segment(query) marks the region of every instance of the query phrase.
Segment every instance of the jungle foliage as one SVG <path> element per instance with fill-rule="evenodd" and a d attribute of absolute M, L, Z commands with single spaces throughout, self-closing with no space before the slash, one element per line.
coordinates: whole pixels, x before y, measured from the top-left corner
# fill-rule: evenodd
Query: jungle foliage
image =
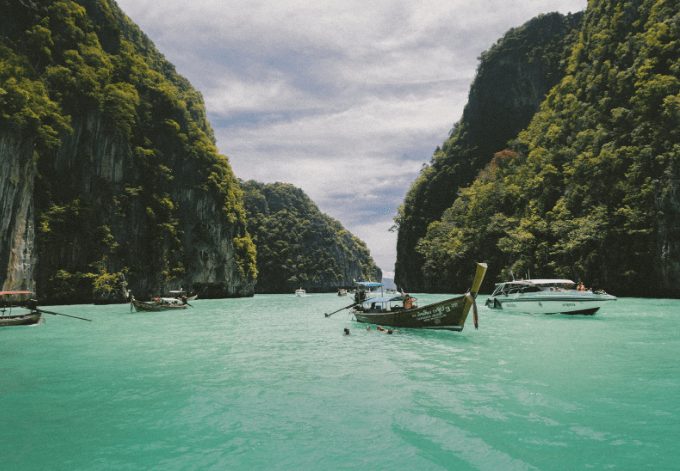
<path fill-rule="evenodd" d="M 424 262 L 423 272 L 433 286 L 460 288 L 454 280 L 465 279 L 470 260 L 489 261 L 491 281 L 517 275 L 560 276 L 581 279 L 592 285 L 628 295 L 680 296 L 676 278 L 680 271 L 680 123 L 680 11 L 676 2 L 665 0 L 590 1 L 578 39 L 569 53 L 566 74 L 548 95 L 526 129 L 509 149 L 499 152 L 470 185 L 460 189 L 459 196 L 441 219 L 430 224 L 426 236 L 417 245 Z"/>
<path fill-rule="evenodd" d="M 248 218 L 248 229 L 257 247 L 258 281 L 255 292 L 280 293 L 292 293 L 298 286 L 310 291 L 332 291 L 339 287 L 352 285 L 352 278 L 381 280 L 381 272 L 374 262 L 365 243 L 346 230 L 338 221 L 321 212 L 311 199 L 300 189 L 290 184 L 281 183 L 265 184 L 249 180 L 242 184 Z"/>
<path fill-rule="evenodd" d="M 156 49 L 148 38 L 124 15 L 112 0 L 56 0 L 45 3 L 31 0 L 0 0 L 0 119 L 0 131 L 33 141 L 39 173 L 36 189 L 41 294 L 54 300 L 61 293 L 95 288 L 106 291 L 105 280 L 118 279 L 107 274 L 147 277 L 150 272 L 158 276 L 147 284 L 156 289 L 181 279 L 192 259 L 186 251 L 185 232 L 181 224 L 182 210 L 177 200 L 177 187 L 207 195 L 219 202 L 216 216 L 231 225 L 237 267 L 242 277 L 252 283 L 256 277 L 255 249 L 246 229 L 241 190 L 226 157 L 218 154 L 201 96 Z M 125 183 L 102 180 L 84 189 L 83 181 L 91 181 L 91 166 L 105 154 L 113 161 L 124 158 Z M 82 165 L 63 166 L 73 152 L 73 147 Z M 137 237 L 124 231 L 130 224 L 141 232 Z M 83 144 L 98 141 L 101 148 Z"/>
<path fill-rule="evenodd" d="M 565 59 L 568 49 L 575 40 L 581 14 L 563 16 L 557 13 L 538 16 L 520 27 L 512 29 L 487 51 L 482 54 L 476 76 L 469 93 L 469 99 L 459 122 L 455 124 L 448 139 L 436 149 L 429 164 L 424 167 L 410 189 L 395 221 L 398 228 L 396 283 L 410 290 L 430 290 L 443 288 L 432 286 L 431 277 L 424 278 L 423 266 L 425 259 L 422 253 L 415 250 L 419 240 L 425 235 L 429 224 L 441 218 L 444 211 L 451 206 L 457 197 L 459 188 L 471 183 L 480 169 L 490 161 L 493 155 L 529 123 L 548 91 L 564 75 Z M 442 287 L 453 288 L 445 283 Z"/>

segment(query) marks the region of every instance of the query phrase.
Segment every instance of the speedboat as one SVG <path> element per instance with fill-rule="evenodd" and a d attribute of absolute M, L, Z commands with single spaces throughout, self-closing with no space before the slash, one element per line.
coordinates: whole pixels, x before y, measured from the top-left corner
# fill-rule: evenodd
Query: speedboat
<path fill-rule="evenodd" d="M 603 291 L 595 291 L 577 288 L 576 282 L 566 279 L 531 279 L 497 283 L 496 288 L 486 302 L 486 307 L 512 312 L 551 314 L 561 313 L 566 314 L 576 314 L 591 315 L 598 311 L 603 304 L 609 302 L 618 300 L 615 296 L 610 295 Z"/>
<path fill-rule="evenodd" d="M 299 288 L 295 290 L 295 295 L 299 297 L 301 297 L 306 296 L 306 292 L 305 289 L 301 288 Z"/>

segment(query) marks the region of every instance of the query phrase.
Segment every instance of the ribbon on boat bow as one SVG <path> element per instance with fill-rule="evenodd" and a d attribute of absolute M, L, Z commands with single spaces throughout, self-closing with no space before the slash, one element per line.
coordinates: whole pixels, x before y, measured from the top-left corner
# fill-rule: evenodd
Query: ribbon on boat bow
<path fill-rule="evenodd" d="M 471 302 L 473 311 L 473 320 L 475 329 L 478 329 L 479 322 L 478 321 L 478 309 L 476 303 L 476 298 L 468 291 L 465 295 L 466 299 L 467 299 Z"/>

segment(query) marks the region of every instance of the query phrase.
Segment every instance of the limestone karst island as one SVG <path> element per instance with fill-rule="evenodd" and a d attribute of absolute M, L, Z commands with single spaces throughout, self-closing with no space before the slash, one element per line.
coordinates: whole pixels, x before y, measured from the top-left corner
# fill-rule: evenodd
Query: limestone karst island
<path fill-rule="evenodd" d="M 0 0 L 0 468 L 10 470 L 482 470 L 677 469 L 680 458 L 680 367 L 674 360 L 680 350 L 680 8 L 677 0 L 577 0 L 437 2 L 327 0 L 322 2 L 209 0 Z"/>

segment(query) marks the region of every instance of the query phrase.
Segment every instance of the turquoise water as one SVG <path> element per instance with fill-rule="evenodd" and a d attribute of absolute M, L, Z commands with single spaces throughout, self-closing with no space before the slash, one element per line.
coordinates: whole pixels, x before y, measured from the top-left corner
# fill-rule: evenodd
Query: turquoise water
<path fill-rule="evenodd" d="M 127 305 L 53 307 L 55 311 L 92 318 L 92 323 L 49 315 L 43 325 L 0 329 L 0 468 L 5 470 L 182 469 L 263 469 L 468 470 L 680 469 L 680 300 L 621 299 L 593 317 L 544 316 L 505 314 L 481 307 L 479 331 L 468 324 L 463 333 L 405 330 L 389 335 L 367 330 L 342 312 L 327 319 L 322 315 L 350 303 L 351 299 L 323 294 L 297 298 L 291 294 L 239 299 L 194 301 L 194 308 L 181 313 L 130 313 Z M 419 295 L 420 305 L 446 298 L 438 295 Z M 351 336 L 342 336 L 343 327 L 351 328 Z"/>

